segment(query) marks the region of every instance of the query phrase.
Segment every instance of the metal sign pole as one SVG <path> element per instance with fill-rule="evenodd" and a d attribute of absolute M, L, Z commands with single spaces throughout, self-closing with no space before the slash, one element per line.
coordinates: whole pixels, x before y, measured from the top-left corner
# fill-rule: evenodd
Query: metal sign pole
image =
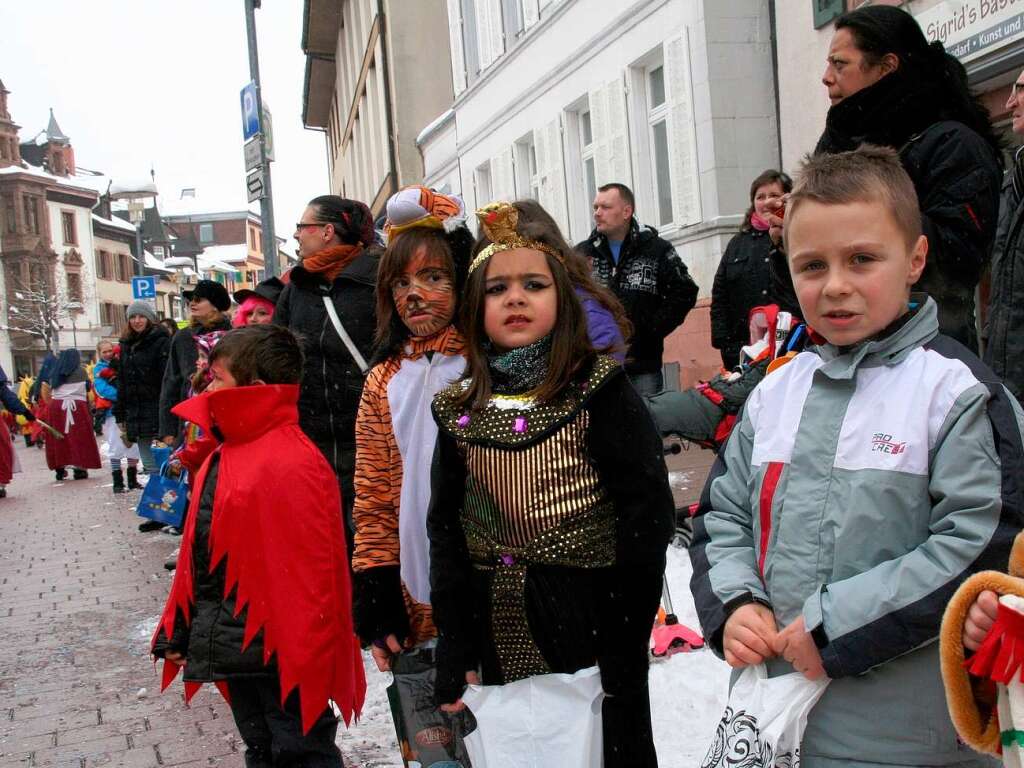
<path fill-rule="evenodd" d="M 260 116 L 261 130 L 259 136 L 260 167 L 263 180 L 263 192 L 260 198 L 262 241 L 262 247 L 265 265 L 265 275 L 269 277 L 279 275 L 276 238 L 274 228 L 270 166 L 267 156 L 265 140 L 266 128 L 263 124 L 263 110 L 259 70 L 254 8 L 259 6 L 259 0 L 244 0 L 250 74 L 255 85 L 256 103 L 256 114 Z"/>

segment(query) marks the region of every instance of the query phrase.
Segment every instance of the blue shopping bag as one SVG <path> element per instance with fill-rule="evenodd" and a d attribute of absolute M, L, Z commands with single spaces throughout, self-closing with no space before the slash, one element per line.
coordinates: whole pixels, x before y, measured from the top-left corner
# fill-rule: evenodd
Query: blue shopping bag
<path fill-rule="evenodd" d="M 167 462 L 170 460 L 173 448 L 169 447 L 158 447 L 154 446 L 150 448 L 153 459 L 154 465 L 162 467 Z"/>
<path fill-rule="evenodd" d="M 176 527 L 181 529 L 188 501 L 188 492 L 187 473 L 183 471 L 179 478 L 169 477 L 166 473 L 168 463 L 163 463 L 158 474 L 150 475 L 137 509 L 137 514 L 142 517 Z"/>

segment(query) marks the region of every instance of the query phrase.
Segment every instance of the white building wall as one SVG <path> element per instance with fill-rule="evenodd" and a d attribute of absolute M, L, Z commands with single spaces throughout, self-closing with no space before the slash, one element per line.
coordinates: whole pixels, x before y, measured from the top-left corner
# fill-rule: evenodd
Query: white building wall
<path fill-rule="evenodd" d="M 436 130 L 421 143 L 428 182 L 436 186 L 458 175 L 453 191 L 462 191 L 470 211 L 498 196 L 539 198 L 574 242 L 585 238 L 591 229 L 591 201 L 584 155 L 594 158 L 596 185 L 618 180 L 635 189 L 639 221 L 658 225 L 662 235 L 675 244 L 706 298 L 722 251 L 746 207 L 750 179 L 779 161 L 767 0 L 648 0 L 611 4 L 596 0 L 559 0 L 542 4 L 540 17 L 512 46 L 506 33 L 505 48 L 479 75 L 473 72 L 455 102 L 454 137 L 448 128 Z M 668 224 L 660 221 L 648 90 L 644 67 L 663 66 L 667 105 L 672 215 Z M 477 5 L 490 6 L 496 0 L 452 0 L 448 9 L 475 12 Z M 590 148 L 582 147 L 581 114 L 589 108 L 593 138 Z M 480 24 L 462 24 L 464 48 L 470 51 L 482 45 L 467 38 Z M 531 141 L 537 154 L 537 175 L 524 171 Z M 456 168 L 447 157 L 454 138 Z"/>

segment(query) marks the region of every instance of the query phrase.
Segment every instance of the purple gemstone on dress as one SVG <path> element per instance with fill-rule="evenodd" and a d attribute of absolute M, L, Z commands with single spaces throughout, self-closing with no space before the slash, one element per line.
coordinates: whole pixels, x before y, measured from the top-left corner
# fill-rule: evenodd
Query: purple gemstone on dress
<path fill-rule="evenodd" d="M 524 433 L 527 429 L 527 422 L 526 418 L 521 416 L 515 418 L 514 425 L 514 431 L 517 433 Z"/>
<path fill-rule="evenodd" d="M 506 566 L 512 566 L 515 562 L 514 558 L 509 554 L 502 554 L 499 558 L 502 564 Z"/>
<path fill-rule="evenodd" d="M 468 426 L 470 422 L 470 418 L 469 414 L 464 414 L 457 419 L 457 424 L 460 428 L 464 428 Z"/>

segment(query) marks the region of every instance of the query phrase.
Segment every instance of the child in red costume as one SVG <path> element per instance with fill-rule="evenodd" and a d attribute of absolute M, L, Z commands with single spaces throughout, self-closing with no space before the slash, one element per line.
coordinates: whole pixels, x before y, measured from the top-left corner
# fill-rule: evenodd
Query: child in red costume
<path fill-rule="evenodd" d="M 220 441 L 198 473 L 186 519 L 182 547 L 171 593 L 152 642 L 153 655 L 164 658 L 163 686 L 169 685 L 183 665 L 186 700 L 205 682 L 214 682 L 229 702 L 246 750 L 246 765 L 341 766 L 341 755 L 334 743 L 338 722 L 328 702 L 336 704 L 347 724 L 360 711 L 365 692 L 363 665 L 351 621 L 351 593 L 337 484 L 323 456 L 298 427 L 297 398 L 303 354 L 289 330 L 268 324 L 237 329 L 225 335 L 209 357 L 213 380 L 206 392 L 176 406 L 176 415 L 197 425 Z"/>

